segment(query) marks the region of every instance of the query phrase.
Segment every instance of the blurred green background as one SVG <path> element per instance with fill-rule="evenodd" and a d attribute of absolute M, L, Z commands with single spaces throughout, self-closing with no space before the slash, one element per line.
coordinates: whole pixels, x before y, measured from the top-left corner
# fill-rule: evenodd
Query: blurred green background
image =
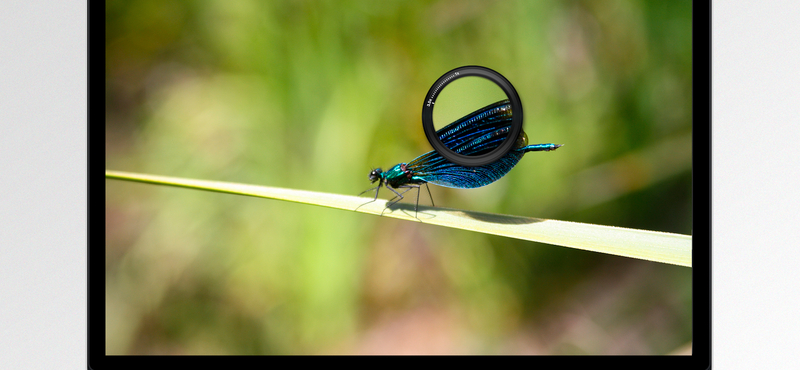
<path fill-rule="evenodd" d="M 431 150 L 420 124 L 421 105 L 430 85 L 447 70 L 464 65 L 482 65 L 498 71 L 513 83 L 525 107 L 525 127 L 531 142 L 566 144 L 556 152 L 529 153 L 506 177 L 481 189 L 459 190 L 430 186 L 437 206 L 691 234 L 692 53 L 691 1 L 222 1 L 139 0 L 106 2 L 106 169 L 356 195 L 371 186 L 366 176 L 372 167 L 388 168 Z M 108 180 L 106 186 L 106 349 L 108 354 L 360 354 L 406 353 L 649 354 L 690 353 L 692 269 L 313 206 L 184 189 Z"/>

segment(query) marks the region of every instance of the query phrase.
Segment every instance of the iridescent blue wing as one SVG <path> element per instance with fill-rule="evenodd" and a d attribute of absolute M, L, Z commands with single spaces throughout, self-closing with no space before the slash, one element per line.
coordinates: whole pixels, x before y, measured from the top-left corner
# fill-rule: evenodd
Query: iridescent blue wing
<path fill-rule="evenodd" d="M 508 100 L 504 100 L 485 107 L 462 118 L 448 125 L 437 132 L 443 143 L 457 153 L 465 155 L 479 155 L 487 153 L 495 149 L 507 138 L 511 124 L 511 110 Z M 424 181 L 443 186 L 457 188 L 474 188 L 487 185 L 499 179 L 509 172 L 519 162 L 525 151 L 515 148 L 499 160 L 485 166 L 473 167 L 460 166 L 445 159 L 436 150 L 425 154 L 408 163 L 408 167 L 412 172 L 415 179 Z"/>
<path fill-rule="evenodd" d="M 457 153 L 465 155 L 479 155 L 487 153 L 494 149 L 507 137 L 512 121 L 512 113 L 511 106 L 508 100 L 503 100 L 487 106 L 469 114 L 437 131 L 440 141 L 451 150 Z M 492 140 L 487 141 L 487 135 L 491 136 Z M 483 140 L 478 142 L 475 140 Z M 503 131 L 497 130 L 506 129 Z"/>
<path fill-rule="evenodd" d="M 524 150 L 512 149 L 509 153 L 494 162 L 487 165 L 476 167 L 465 167 L 450 162 L 434 151 L 421 156 L 408 164 L 408 168 L 414 173 L 413 179 L 429 182 L 437 185 L 454 188 L 475 188 L 487 185 L 503 177 L 518 163 L 524 154 Z"/>

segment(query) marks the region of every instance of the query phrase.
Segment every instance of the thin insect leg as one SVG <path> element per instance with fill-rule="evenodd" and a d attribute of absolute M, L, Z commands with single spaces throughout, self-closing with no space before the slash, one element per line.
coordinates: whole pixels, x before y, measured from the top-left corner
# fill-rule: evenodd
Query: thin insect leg
<path fill-rule="evenodd" d="M 433 206 L 435 207 L 435 205 L 433 201 L 432 196 L 431 194 L 427 183 L 425 183 L 427 191 L 428 191 L 429 195 L 432 205 Z"/>
<path fill-rule="evenodd" d="M 419 188 L 419 186 L 409 185 L 402 185 L 397 188 L 405 188 L 406 190 L 402 191 L 404 192 L 399 193 L 390 188 L 390 190 L 393 190 L 397 196 L 393 197 L 387 205 L 387 207 L 393 205 L 403 199 L 402 194 L 404 194 L 410 190 L 415 188 Z M 395 199 L 399 197 L 401 198 L 396 200 Z"/>
<path fill-rule="evenodd" d="M 413 188 L 410 186 L 402 185 L 404 186 L 400 186 L 399 188 Z M 387 202 L 391 202 L 397 198 L 397 196 L 396 196 L 392 198 Z M 411 189 L 408 189 L 399 194 L 404 194 Z"/>
<path fill-rule="evenodd" d="M 359 196 L 362 194 L 363 194 L 372 190 L 376 190 L 374 199 L 358 206 L 354 211 L 359 209 L 362 206 L 376 201 L 378 197 L 379 190 L 381 186 L 380 184 L 379 186 L 372 188 L 371 188 L 360 193 Z"/>
<path fill-rule="evenodd" d="M 396 196 L 391 199 L 394 199 L 399 197 L 399 199 L 392 201 L 391 201 L 387 203 L 387 207 L 389 207 L 393 205 L 403 199 L 405 198 L 401 195 L 405 193 L 405 190 L 403 193 L 399 193 L 395 190 L 392 188 L 387 186 L 387 188 L 396 194 Z"/>
<path fill-rule="evenodd" d="M 419 195 L 420 185 L 403 185 L 398 187 L 399 188 L 403 188 L 407 189 L 398 195 L 403 194 L 404 194 L 410 190 L 415 188 L 419 191 L 418 192 L 417 198 L 415 206 L 415 218 L 419 218 L 417 216 L 418 211 Z M 401 195 L 401 199 L 399 199 L 386 205 L 389 207 L 393 205 L 403 199 Z"/>
<path fill-rule="evenodd" d="M 420 189 L 420 185 L 416 185 L 418 192 L 415 207 L 415 218 L 419 219 L 418 218 L 418 212 L 419 196 L 421 191 Z"/>
<path fill-rule="evenodd" d="M 404 198 L 401 193 L 399 193 L 391 187 L 387 185 L 386 188 L 387 188 L 396 194 L 396 197 L 392 198 L 393 199 L 398 197 L 400 198 L 392 202 L 387 203 L 386 207 L 384 209 L 381 213 L 381 217 L 382 216 L 386 209 L 390 207 L 398 202 Z M 404 191 L 403 194 L 405 193 Z"/>
<path fill-rule="evenodd" d="M 377 186 L 373 188 L 368 189 L 358 194 L 358 196 L 359 196 L 370 191 L 378 189 L 382 186 L 380 185 L 378 186 Z M 376 193 L 377 195 L 377 192 Z M 377 199 L 377 196 L 376 197 Z"/>

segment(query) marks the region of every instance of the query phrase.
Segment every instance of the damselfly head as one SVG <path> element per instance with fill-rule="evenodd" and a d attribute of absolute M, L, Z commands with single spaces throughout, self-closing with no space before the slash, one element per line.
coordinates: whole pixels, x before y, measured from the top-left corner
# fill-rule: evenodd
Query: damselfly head
<path fill-rule="evenodd" d="M 369 180 L 373 183 L 377 181 L 381 178 L 382 169 L 381 168 L 377 168 L 370 171 L 369 176 Z"/>

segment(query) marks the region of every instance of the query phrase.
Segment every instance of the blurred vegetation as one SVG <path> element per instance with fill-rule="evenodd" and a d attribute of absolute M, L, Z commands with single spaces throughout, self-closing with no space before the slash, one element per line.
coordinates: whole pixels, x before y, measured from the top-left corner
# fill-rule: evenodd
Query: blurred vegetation
<path fill-rule="evenodd" d="M 106 3 L 106 169 L 322 191 L 355 195 L 371 186 L 366 176 L 373 166 L 386 168 L 431 150 L 420 125 L 421 104 L 431 84 L 446 71 L 462 65 L 483 65 L 500 72 L 513 83 L 525 107 L 525 129 L 532 143 L 565 143 L 557 152 L 529 153 L 505 178 L 481 189 L 459 190 L 430 186 L 437 206 L 691 234 L 692 53 L 690 1 L 223 1 L 138 0 Z M 297 204 L 116 181 L 106 181 L 106 349 L 111 354 L 495 353 L 570 354 L 667 354 L 691 342 L 691 269 Z"/>

